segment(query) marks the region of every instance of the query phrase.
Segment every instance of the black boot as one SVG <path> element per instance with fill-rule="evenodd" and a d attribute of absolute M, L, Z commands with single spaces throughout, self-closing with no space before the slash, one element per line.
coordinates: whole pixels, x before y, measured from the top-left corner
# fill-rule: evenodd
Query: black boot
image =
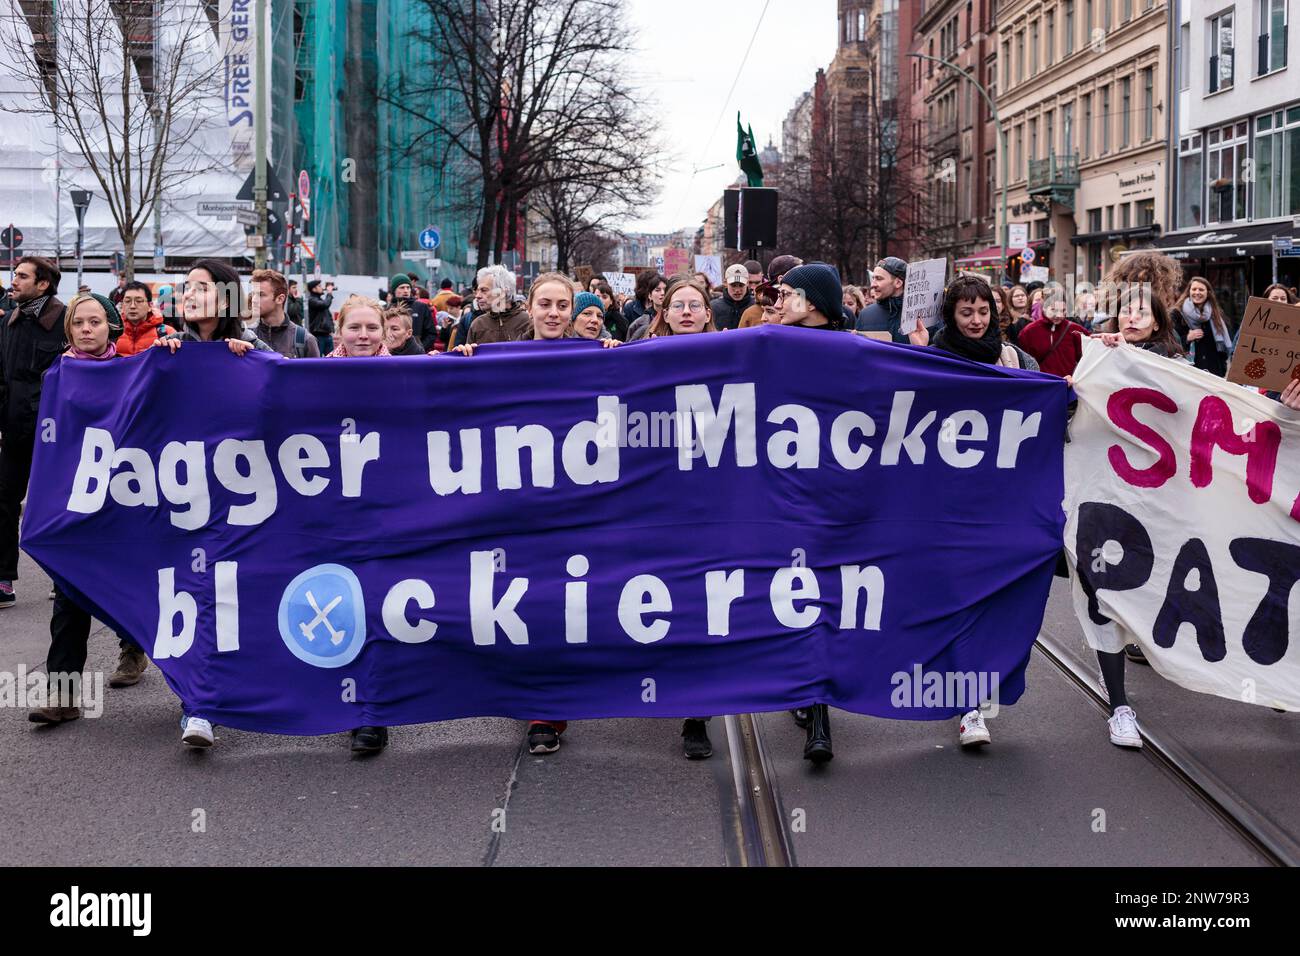
<path fill-rule="evenodd" d="M 810 710 L 807 708 L 800 708 L 791 711 L 795 724 L 802 729 L 807 729 L 810 725 L 811 721 Z"/>
<path fill-rule="evenodd" d="M 683 749 L 685 757 L 692 760 L 709 758 L 712 754 L 711 742 L 707 733 L 707 723 L 702 719 L 695 718 L 685 720 L 682 727 Z"/>
<path fill-rule="evenodd" d="M 804 758 L 810 760 L 816 765 L 828 762 L 833 758 L 829 721 L 829 713 L 828 706 L 824 704 L 816 704 L 809 708 L 811 720 L 807 733 L 807 740 L 804 750 Z"/>
<path fill-rule="evenodd" d="M 388 743 L 388 731 L 386 727 L 366 726 L 352 730 L 352 740 L 351 749 L 354 754 L 373 754 L 381 752 Z"/>

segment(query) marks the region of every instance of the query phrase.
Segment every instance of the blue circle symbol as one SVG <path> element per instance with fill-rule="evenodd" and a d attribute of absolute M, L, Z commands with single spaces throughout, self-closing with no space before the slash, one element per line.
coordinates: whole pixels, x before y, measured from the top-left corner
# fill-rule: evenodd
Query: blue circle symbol
<path fill-rule="evenodd" d="M 321 564 L 300 573 L 284 590 L 279 608 L 278 619 L 280 634 L 289 650 L 299 659 L 316 667 L 333 668 L 345 666 L 358 656 L 366 637 L 364 599 L 359 581 L 351 569 L 335 564 Z"/>
<path fill-rule="evenodd" d="M 422 248 L 428 250 L 436 249 L 440 243 L 440 236 L 439 231 L 431 227 L 421 232 L 419 238 L 419 242 Z"/>

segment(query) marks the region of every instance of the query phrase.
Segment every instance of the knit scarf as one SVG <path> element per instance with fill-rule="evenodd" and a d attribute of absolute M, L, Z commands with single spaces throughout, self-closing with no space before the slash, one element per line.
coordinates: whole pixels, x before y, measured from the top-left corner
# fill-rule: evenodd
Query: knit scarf
<path fill-rule="evenodd" d="M 1225 326 L 1222 330 L 1214 323 L 1212 315 L 1207 303 L 1200 308 L 1195 305 L 1189 297 L 1183 300 L 1181 312 L 1188 325 L 1189 329 L 1203 329 L 1208 326 L 1212 331 L 1213 335 L 1221 350 L 1226 354 L 1232 353 L 1232 344 Z"/>
<path fill-rule="evenodd" d="M 74 345 L 69 347 L 64 354 L 72 358 L 76 359 L 98 361 L 103 361 L 111 359 L 115 357 L 117 353 L 115 344 L 110 341 L 104 351 L 97 355 L 90 354 L 81 350 Z"/>
<path fill-rule="evenodd" d="M 996 364 L 1002 356 L 1002 338 L 996 322 L 990 322 L 982 338 L 976 339 L 965 336 L 952 322 L 937 330 L 931 342 L 931 346 L 961 357 L 987 364 Z"/>
<path fill-rule="evenodd" d="M 350 356 L 346 351 L 344 346 L 341 341 L 332 352 L 328 353 L 327 357 L 390 357 L 392 354 L 382 342 L 378 351 L 369 356 Z"/>

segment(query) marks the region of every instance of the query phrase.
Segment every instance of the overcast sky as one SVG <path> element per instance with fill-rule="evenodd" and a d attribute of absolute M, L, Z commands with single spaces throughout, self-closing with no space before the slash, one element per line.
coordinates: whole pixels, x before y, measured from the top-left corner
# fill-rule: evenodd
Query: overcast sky
<path fill-rule="evenodd" d="M 837 48 L 836 0 L 767 0 L 767 10 L 733 94 L 726 100 L 766 0 L 627 0 L 629 24 L 634 32 L 633 44 L 642 51 L 629 66 L 628 78 L 655 102 L 660 133 L 666 148 L 668 170 L 660 197 L 643 219 L 623 224 L 631 231 L 667 232 L 686 226 L 699 226 L 709 206 L 740 173 L 735 160 L 735 117 L 738 109 L 746 126 L 751 125 L 760 151 L 770 139 L 780 148 L 782 122 L 799 94 L 811 88 L 817 68 L 827 68 Z"/>

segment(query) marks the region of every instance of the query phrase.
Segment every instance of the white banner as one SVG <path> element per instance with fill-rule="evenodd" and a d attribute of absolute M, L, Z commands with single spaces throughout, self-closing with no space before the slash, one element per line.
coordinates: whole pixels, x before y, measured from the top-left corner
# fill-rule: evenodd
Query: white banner
<path fill-rule="evenodd" d="M 255 9 L 255 0 L 220 0 L 219 19 L 224 71 L 223 86 L 226 110 L 226 120 L 230 141 L 231 164 L 240 172 L 247 173 L 253 169 L 255 161 L 254 113 L 257 107 Z M 270 6 L 268 2 L 266 22 L 260 26 L 269 36 Z M 270 125 L 268 116 L 268 147 L 270 151 Z M 269 73 L 271 56 L 268 49 L 267 68 Z"/>
<path fill-rule="evenodd" d="M 1300 414 L 1250 389 L 1127 345 L 1109 349 L 1096 340 L 1085 340 L 1083 357 L 1073 376 L 1079 402 L 1065 456 L 1067 498 L 1065 538 L 1075 608 L 1089 644 L 1111 653 L 1130 643 L 1138 644 L 1159 674 L 1190 690 L 1300 712 L 1300 557 Z"/>

